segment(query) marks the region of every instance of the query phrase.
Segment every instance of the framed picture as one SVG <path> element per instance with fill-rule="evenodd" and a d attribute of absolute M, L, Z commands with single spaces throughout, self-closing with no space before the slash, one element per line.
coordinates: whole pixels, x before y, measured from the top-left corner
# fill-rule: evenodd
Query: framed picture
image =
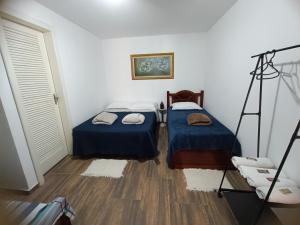
<path fill-rule="evenodd" d="M 174 79 L 174 53 L 157 53 L 153 54 L 136 54 L 129 56 L 131 57 L 131 61 L 132 79 L 135 80 L 158 79 Z"/>

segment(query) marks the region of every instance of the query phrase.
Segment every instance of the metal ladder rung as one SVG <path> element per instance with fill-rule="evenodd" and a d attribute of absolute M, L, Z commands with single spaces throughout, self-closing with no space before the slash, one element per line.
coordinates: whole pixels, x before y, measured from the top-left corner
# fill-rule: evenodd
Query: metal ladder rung
<path fill-rule="evenodd" d="M 245 115 L 259 115 L 261 113 L 242 113 L 243 117 Z"/>

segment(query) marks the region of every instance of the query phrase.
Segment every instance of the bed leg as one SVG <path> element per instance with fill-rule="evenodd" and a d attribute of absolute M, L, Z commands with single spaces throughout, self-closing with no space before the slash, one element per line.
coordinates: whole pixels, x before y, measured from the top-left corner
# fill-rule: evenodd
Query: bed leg
<path fill-rule="evenodd" d="M 223 198 L 223 194 L 220 192 L 217 193 L 217 194 L 219 198 Z"/>
<path fill-rule="evenodd" d="M 155 156 L 154 161 L 156 165 L 160 165 L 160 161 L 158 157 L 156 157 Z"/>

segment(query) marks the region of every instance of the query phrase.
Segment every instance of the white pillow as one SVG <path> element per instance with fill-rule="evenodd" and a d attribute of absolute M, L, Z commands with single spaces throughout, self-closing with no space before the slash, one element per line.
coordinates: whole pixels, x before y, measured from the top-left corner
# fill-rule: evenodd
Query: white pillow
<path fill-rule="evenodd" d="M 202 108 L 197 104 L 193 102 L 175 102 L 177 103 L 173 103 L 172 106 L 172 110 L 191 110 L 195 109 L 202 110 Z"/>
<path fill-rule="evenodd" d="M 123 101 L 125 102 L 118 101 L 120 102 L 114 102 L 108 105 L 107 108 L 108 109 L 129 109 L 132 104 L 133 103 L 127 102 Z"/>
<path fill-rule="evenodd" d="M 133 111 L 144 111 L 142 112 L 149 111 L 154 111 L 154 113 L 157 109 L 157 105 L 156 103 L 148 102 L 137 102 L 133 103 L 130 107 L 130 109 Z"/>

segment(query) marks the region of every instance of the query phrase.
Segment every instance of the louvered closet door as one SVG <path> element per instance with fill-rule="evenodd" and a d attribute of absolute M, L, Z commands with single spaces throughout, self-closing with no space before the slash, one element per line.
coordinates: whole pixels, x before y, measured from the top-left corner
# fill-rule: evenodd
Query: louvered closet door
<path fill-rule="evenodd" d="M 38 161 L 40 172 L 45 173 L 64 157 L 67 155 L 67 149 L 62 124 L 58 107 L 54 100 L 54 94 L 55 92 L 49 63 L 43 35 L 42 33 L 24 26 L 2 19 L 1 22 L 1 46 L 8 72 L 10 82 L 27 140 L 31 153 L 34 154 L 35 161 Z"/>

